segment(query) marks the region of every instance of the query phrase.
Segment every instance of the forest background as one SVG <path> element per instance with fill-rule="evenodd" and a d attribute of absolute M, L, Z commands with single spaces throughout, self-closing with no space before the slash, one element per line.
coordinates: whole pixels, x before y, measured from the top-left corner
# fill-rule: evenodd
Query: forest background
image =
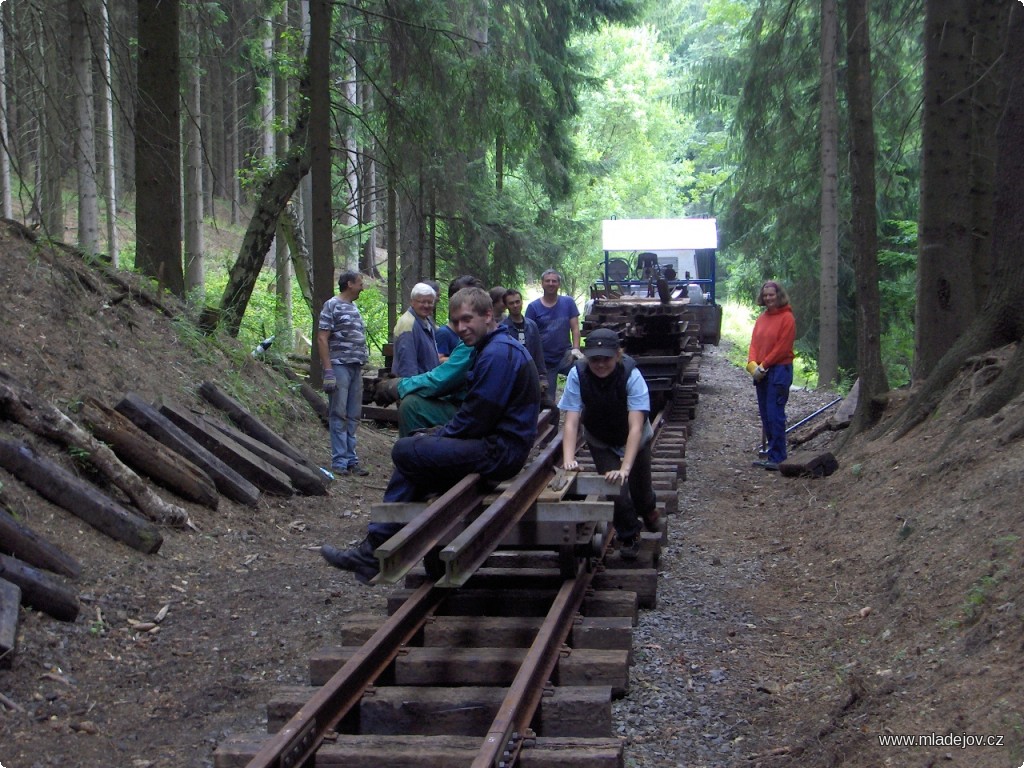
<path fill-rule="evenodd" d="M 997 163 L 997 148 L 1011 148 L 1014 34 L 1021 10 L 1011 1 L 891 0 L 886 2 L 681 0 L 645 3 L 639 0 L 351 2 L 302 1 L 197 3 L 180 0 L 9 0 L 3 4 L 0 74 L 2 212 L 119 266 L 134 267 L 166 289 L 187 297 L 198 318 L 254 343 L 274 333 L 280 350 L 309 332 L 340 268 L 357 268 L 381 280 L 361 301 L 379 350 L 414 281 L 474 273 L 490 284 L 525 285 L 551 265 L 563 271 L 566 291 L 581 300 L 600 269 L 599 221 L 608 218 L 712 216 L 719 220 L 719 296 L 748 305 L 764 278 L 787 285 L 799 320 L 798 350 L 826 386 L 861 379 L 868 401 L 892 386 L 935 374 L 935 391 L 972 350 L 1020 339 L 1019 320 L 990 313 L 985 332 L 964 333 L 988 305 L 1005 309 L 1007 287 L 1022 280 L 1013 238 L 996 234 L 997 173 L 1011 174 L 1014 160 Z M 939 365 L 961 335 L 971 341 Z M 935 399 L 926 392 L 912 421 Z"/>

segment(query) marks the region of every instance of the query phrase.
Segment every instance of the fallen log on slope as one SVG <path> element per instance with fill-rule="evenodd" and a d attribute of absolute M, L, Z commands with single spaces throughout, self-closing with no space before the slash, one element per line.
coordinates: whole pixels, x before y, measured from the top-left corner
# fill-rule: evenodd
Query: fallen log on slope
<path fill-rule="evenodd" d="M 181 429 L 134 393 L 128 393 L 116 406 L 116 410 L 128 417 L 135 424 L 172 450 L 184 456 L 201 468 L 211 477 L 219 492 L 233 500 L 254 507 L 258 502 L 260 495 L 259 489 L 193 439 Z"/>
<path fill-rule="evenodd" d="M 274 432 L 257 418 L 246 410 L 242 404 L 219 389 L 214 383 L 206 381 L 199 386 L 199 394 L 216 407 L 226 413 L 229 417 L 241 430 L 315 472 L 320 469 L 293 446 Z"/>
<path fill-rule="evenodd" d="M 320 471 L 314 472 L 307 467 L 276 451 L 264 443 L 222 422 L 206 416 L 199 416 L 200 420 L 205 424 L 219 431 L 289 477 L 293 487 L 305 495 L 328 495 L 325 477 Z"/>
<path fill-rule="evenodd" d="M 118 488 L 124 492 L 144 515 L 157 523 L 179 527 L 190 525 L 188 514 L 182 507 L 164 501 L 133 471 L 121 462 L 110 447 L 102 443 L 54 406 L 37 397 L 5 371 L 0 370 L 0 414 L 23 425 L 35 433 L 64 445 L 84 451 L 93 465 Z"/>
<path fill-rule="evenodd" d="M 66 587 L 44 573 L 14 558 L 0 554 L 0 578 L 17 586 L 21 592 L 21 603 L 34 609 L 39 610 L 60 621 L 72 622 L 77 618 L 79 607 L 77 596 Z"/>
<path fill-rule="evenodd" d="M 127 464 L 163 487 L 172 491 L 182 498 L 216 509 L 219 499 L 216 487 L 209 475 L 185 457 L 173 451 L 151 436 L 118 411 L 108 407 L 91 397 L 87 397 L 81 414 L 91 431 L 101 440 L 110 445 L 116 454 Z"/>
<path fill-rule="evenodd" d="M 150 554 L 158 551 L 162 543 L 162 535 L 154 524 L 129 510 L 89 483 L 80 479 L 55 463 L 38 455 L 27 445 L 19 441 L 0 440 L 0 464 L 46 499 L 67 510 L 101 532 L 137 550 Z"/>
<path fill-rule="evenodd" d="M 82 567 L 78 561 L 19 522 L 5 510 L 0 510 L 0 553 L 13 556 L 31 565 L 72 578 L 77 578 L 81 573 Z"/>
<path fill-rule="evenodd" d="M 255 486 L 266 492 L 282 496 L 292 496 L 293 489 L 287 476 L 240 445 L 223 433 L 205 424 L 197 417 L 180 407 L 164 402 L 159 406 L 159 412 L 171 421 L 197 442 L 234 469 Z"/>

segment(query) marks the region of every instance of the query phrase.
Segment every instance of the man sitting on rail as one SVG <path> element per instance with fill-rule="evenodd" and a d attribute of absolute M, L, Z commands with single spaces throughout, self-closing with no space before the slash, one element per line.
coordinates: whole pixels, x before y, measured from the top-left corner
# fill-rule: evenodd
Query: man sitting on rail
<path fill-rule="evenodd" d="M 608 328 L 599 328 L 589 332 L 583 348 L 584 360 L 577 362 L 569 373 L 559 405 L 565 416 L 562 442 L 563 468 L 568 471 L 577 470 L 576 447 L 581 421 L 588 447 L 597 469 L 609 483 L 624 486 L 614 502 L 614 525 L 620 544 L 620 555 L 625 561 L 638 558 L 641 524 L 636 511 L 639 507 L 644 527 L 651 532 L 658 530 L 658 514 L 651 476 L 651 443 L 653 432 L 649 419 L 650 399 L 647 384 L 632 358 L 624 355 L 616 331 Z"/>
<path fill-rule="evenodd" d="M 536 437 L 540 392 L 536 368 L 526 348 L 494 322 L 492 301 L 487 292 L 479 288 L 464 288 L 451 297 L 449 310 L 452 324 L 465 345 L 476 348 L 476 356 L 467 378 L 468 392 L 457 412 L 445 425 L 398 439 L 392 451 L 394 470 L 383 497 L 384 502 L 418 501 L 433 493 L 443 493 L 469 474 L 478 473 L 487 481 L 498 482 L 515 476 L 524 466 Z M 379 573 L 379 564 L 373 551 L 402 527 L 393 523 L 370 523 L 366 537 L 357 547 L 343 551 L 325 543 L 320 552 L 331 565 L 354 572 L 360 583 L 366 583 Z"/>

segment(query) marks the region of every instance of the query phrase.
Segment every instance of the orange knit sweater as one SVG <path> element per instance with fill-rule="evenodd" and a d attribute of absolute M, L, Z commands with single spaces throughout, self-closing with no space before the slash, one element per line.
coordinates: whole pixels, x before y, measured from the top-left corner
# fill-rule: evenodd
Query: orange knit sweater
<path fill-rule="evenodd" d="M 778 364 L 792 363 L 794 358 L 793 346 L 796 332 L 795 319 L 790 305 L 786 305 L 777 309 L 765 311 L 757 318 L 752 334 L 747 360 L 757 362 L 766 368 Z"/>

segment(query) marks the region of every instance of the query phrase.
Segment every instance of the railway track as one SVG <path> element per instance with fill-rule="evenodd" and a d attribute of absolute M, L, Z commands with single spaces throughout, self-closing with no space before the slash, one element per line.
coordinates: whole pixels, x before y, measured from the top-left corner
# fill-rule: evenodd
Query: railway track
<path fill-rule="evenodd" d="M 493 489 L 472 475 L 430 503 L 374 505 L 372 519 L 406 523 L 402 530 L 377 551 L 382 570 L 377 582 L 397 586 L 388 599 L 388 616 L 353 617 L 342 629 L 337 647 L 324 648 L 309 660 L 309 687 L 283 689 L 267 705 L 267 734 L 241 734 L 223 741 L 214 753 L 215 768 L 290 768 L 294 766 L 386 766 L 402 768 L 533 766 L 543 768 L 612 768 L 624 765 L 623 743 L 614 736 L 610 702 L 628 691 L 633 628 L 640 608 L 654 608 L 657 600 L 657 566 L 669 519 L 677 510 L 677 482 L 685 477 L 685 443 L 696 404 L 696 355 L 685 353 L 665 406 L 655 417 L 651 467 L 663 524 L 659 533 L 643 533 L 640 559 L 625 563 L 614 548 L 611 496 L 618 491 L 584 463 L 579 473 L 564 474 L 556 468 L 562 454 L 556 411 L 543 414 L 535 457 L 516 478 Z"/>

